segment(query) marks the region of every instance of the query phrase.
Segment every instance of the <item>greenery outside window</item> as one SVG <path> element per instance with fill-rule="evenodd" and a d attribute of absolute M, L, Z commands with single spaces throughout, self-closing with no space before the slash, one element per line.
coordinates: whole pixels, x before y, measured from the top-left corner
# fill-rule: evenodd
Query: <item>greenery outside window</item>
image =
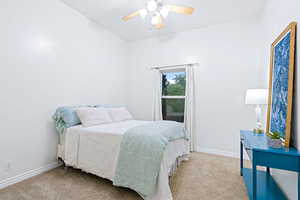
<path fill-rule="evenodd" d="M 186 74 L 184 70 L 185 69 L 182 69 L 178 70 L 166 71 L 162 72 L 162 108 L 163 120 L 170 120 L 180 122 L 184 122 L 185 97 L 186 83 Z"/>

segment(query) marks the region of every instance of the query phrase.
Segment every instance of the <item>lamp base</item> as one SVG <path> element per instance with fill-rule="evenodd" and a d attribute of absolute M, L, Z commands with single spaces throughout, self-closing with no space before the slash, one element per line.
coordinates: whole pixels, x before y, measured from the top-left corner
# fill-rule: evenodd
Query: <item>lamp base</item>
<path fill-rule="evenodd" d="M 255 128 L 254 130 L 253 128 L 253 132 L 258 134 L 262 134 L 263 132 L 263 130 L 259 128 Z"/>

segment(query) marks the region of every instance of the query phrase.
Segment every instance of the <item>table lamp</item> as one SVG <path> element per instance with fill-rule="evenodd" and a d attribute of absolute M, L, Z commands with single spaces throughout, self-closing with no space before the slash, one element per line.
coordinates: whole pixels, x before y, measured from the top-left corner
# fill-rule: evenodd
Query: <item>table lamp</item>
<path fill-rule="evenodd" d="M 246 93 L 246 102 L 244 102 L 248 105 L 256 105 L 255 109 L 256 117 L 256 127 L 254 130 L 254 132 L 258 133 L 262 133 L 263 132 L 261 119 L 262 111 L 262 106 L 268 104 L 268 89 L 248 89 Z"/>

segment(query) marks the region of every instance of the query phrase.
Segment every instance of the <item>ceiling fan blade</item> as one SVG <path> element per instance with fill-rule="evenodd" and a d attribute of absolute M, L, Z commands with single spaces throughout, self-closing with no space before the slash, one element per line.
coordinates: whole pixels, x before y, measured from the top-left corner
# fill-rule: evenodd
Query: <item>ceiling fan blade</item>
<path fill-rule="evenodd" d="M 156 29 L 160 29 L 166 26 L 162 23 L 158 24 L 154 25 L 154 26 Z"/>
<path fill-rule="evenodd" d="M 175 12 L 180 14 L 184 14 L 191 15 L 193 13 L 195 9 L 191 7 L 182 6 L 172 5 L 167 5 L 169 10 L 170 11 Z"/>
<path fill-rule="evenodd" d="M 140 14 L 140 10 L 137 11 L 132 13 L 127 16 L 126 16 L 122 18 L 124 21 L 128 21 L 130 19 L 139 15 Z"/>

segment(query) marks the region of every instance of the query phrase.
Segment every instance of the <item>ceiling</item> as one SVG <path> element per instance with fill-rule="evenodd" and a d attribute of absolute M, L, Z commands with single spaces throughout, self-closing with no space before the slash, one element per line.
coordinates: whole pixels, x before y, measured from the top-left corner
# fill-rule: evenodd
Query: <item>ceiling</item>
<path fill-rule="evenodd" d="M 100 25 L 112 32 L 118 35 L 124 40 L 131 41 L 143 39 L 163 34 L 180 32 L 186 30 L 204 27 L 206 26 L 223 23 L 228 21 L 240 18 L 252 16 L 257 16 L 261 13 L 265 3 L 265 0 L 164 0 L 164 4 L 173 4 L 194 7 L 196 11 L 190 16 L 171 13 L 164 22 L 166 26 L 160 30 L 152 29 L 149 17 L 144 19 L 138 16 L 126 22 L 124 22 L 121 18 L 141 8 L 145 7 L 146 0 L 62 0 L 65 4 L 78 11 Z"/>

